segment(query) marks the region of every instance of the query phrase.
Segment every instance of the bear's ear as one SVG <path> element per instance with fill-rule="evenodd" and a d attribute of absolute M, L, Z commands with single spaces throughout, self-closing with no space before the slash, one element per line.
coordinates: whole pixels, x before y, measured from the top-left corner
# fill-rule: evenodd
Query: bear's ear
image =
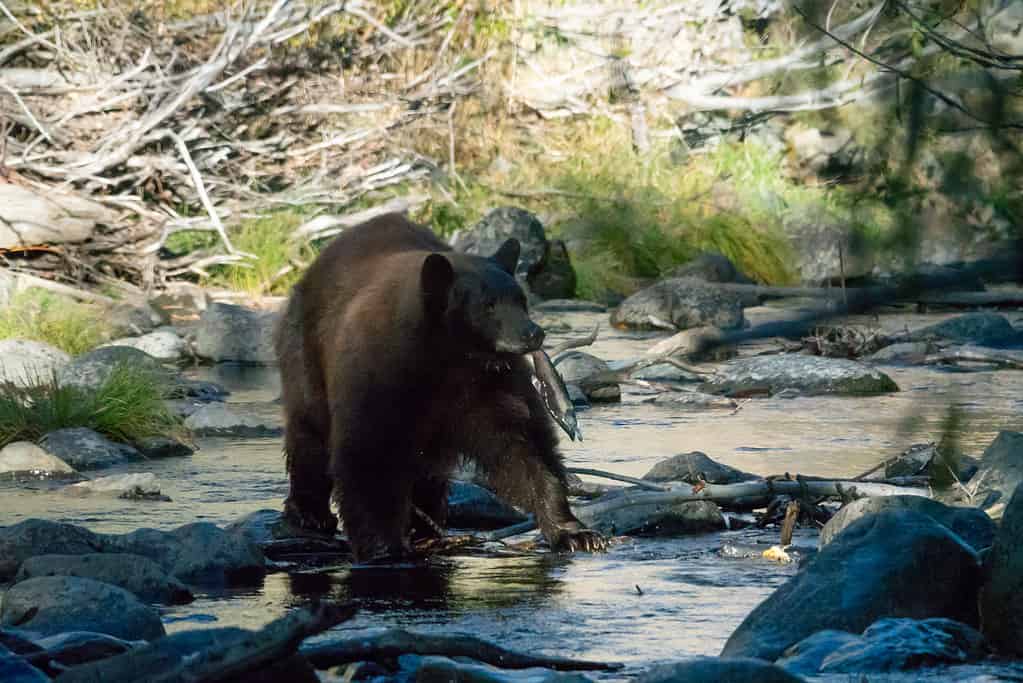
<path fill-rule="evenodd" d="M 501 246 L 498 250 L 490 259 L 494 261 L 506 272 L 514 276 L 520 253 L 520 245 L 517 239 L 513 238 L 509 238 Z"/>
<path fill-rule="evenodd" d="M 437 302 L 443 301 L 454 279 L 454 271 L 451 263 L 444 255 L 437 253 L 430 253 L 424 261 L 421 272 L 421 286 L 423 294 L 430 300 Z"/>

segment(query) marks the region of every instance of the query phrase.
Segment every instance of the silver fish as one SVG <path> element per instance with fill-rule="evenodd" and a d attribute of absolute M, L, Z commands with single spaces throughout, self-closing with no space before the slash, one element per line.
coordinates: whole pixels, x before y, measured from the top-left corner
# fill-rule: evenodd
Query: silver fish
<path fill-rule="evenodd" d="M 541 349 L 524 355 L 533 370 L 532 383 L 552 417 L 573 441 L 582 439 L 582 434 L 578 423 L 573 404 L 563 381 L 546 352 Z"/>

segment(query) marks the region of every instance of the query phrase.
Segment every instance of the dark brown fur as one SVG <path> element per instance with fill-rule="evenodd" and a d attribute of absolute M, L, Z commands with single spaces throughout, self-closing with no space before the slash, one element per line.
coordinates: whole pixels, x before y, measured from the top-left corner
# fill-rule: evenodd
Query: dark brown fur
<path fill-rule="evenodd" d="M 480 257 L 455 254 L 429 230 L 392 213 L 346 231 L 323 251 L 293 292 L 277 336 L 286 426 L 285 450 L 292 488 L 284 510 L 293 523 L 328 531 L 337 525 L 329 504 L 333 492 L 357 561 L 408 553 L 410 536 L 430 533 L 414 511 L 414 505 L 443 527 L 446 517 L 447 483 L 461 453 L 474 459 L 496 493 L 535 514 L 544 536 L 556 547 L 600 548 L 600 536 L 585 530 L 570 512 L 566 497 L 565 470 L 558 452 L 555 428 L 531 383 L 530 370 L 520 355 L 499 355 L 511 370 L 496 373 L 488 369 L 488 355 L 438 321 L 440 314 L 427 308 L 420 277 L 428 255 L 442 252 L 457 273 L 487 271 L 495 263 Z"/>

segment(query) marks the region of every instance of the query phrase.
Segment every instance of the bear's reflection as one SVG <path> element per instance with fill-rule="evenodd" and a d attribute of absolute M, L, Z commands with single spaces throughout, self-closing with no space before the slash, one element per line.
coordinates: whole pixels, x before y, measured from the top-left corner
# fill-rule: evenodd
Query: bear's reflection
<path fill-rule="evenodd" d="M 368 611 L 389 611 L 397 609 L 443 610 L 447 609 L 468 610 L 515 606 L 524 603 L 545 603 L 563 590 L 562 574 L 569 557 L 549 554 L 508 557 L 457 557 L 433 558 L 427 563 L 401 566 L 345 568 L 313 573 L 296 573 L 288 575 L 288 587 L 297 604 L 320 598 L 343 601 L 352 600 Z"/>

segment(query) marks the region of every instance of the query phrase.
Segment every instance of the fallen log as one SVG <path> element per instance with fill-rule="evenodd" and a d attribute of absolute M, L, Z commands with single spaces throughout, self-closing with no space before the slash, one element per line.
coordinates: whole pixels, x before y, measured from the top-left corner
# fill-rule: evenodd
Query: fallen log
<path fill-rule="evenodd" d="M 991 306 L 1004 306 L 1008 307 L 1023 306 L 1023 290 L 1007 290 L 1003 291 L 963 292 L 938 292 L 932 291 L 926 292 L 917 297 L 916 303 L 926 305 L 944 306 L 954 308 L 967 308 Z"/>
<path fill-rule="evenodd" d="M 357 610 L 353 605 L 324 603 L 308 609 L 296 610 L 272 622 L 259 631 L 229 630 L 212 631 L 201 649 L 191 650 L 175 643 L 175 638 L 186 634 L 177 634 L 158 639 L 144 646 L 117 656 L 72 668 L 54 679 L 62 683 L 101 683 L 105 681 L 163 683 L 185 683 L 220 680 L 263 668 L 285 659 L 294 653 L 304 639 L 322 632 L 351 618 Z"/>
<path fill-rule="evenodd" d="M 318 669 L 324 669 L 348 663 L 394 658 L 406 654 L 414 654 L 422 656 L 437 655 L 452 657 L 465 657 L 506 669 L 520 669 L 539 667 L 562 671 L 613 671 L 622 668 L 620 663 L 576 660 L 552 656 L 536 655 L 517 652 L 469 635 L 449 635 L 414 633 L 399 629 L 389 629 L 377 634 L 350 638 L 334 642 L 303 647 L 298 651 Z"/>
<path fill-rule="evenodd" d="M 1017 370 L 1023 369 L 1023 353 L 990 349 L 983 350 L 967 347 L 955 347 L 942 350 L 936 353 L 927 355 L 923 360 L 921 364 L 966 363 L 973 363 L 990 364 Z"/>

